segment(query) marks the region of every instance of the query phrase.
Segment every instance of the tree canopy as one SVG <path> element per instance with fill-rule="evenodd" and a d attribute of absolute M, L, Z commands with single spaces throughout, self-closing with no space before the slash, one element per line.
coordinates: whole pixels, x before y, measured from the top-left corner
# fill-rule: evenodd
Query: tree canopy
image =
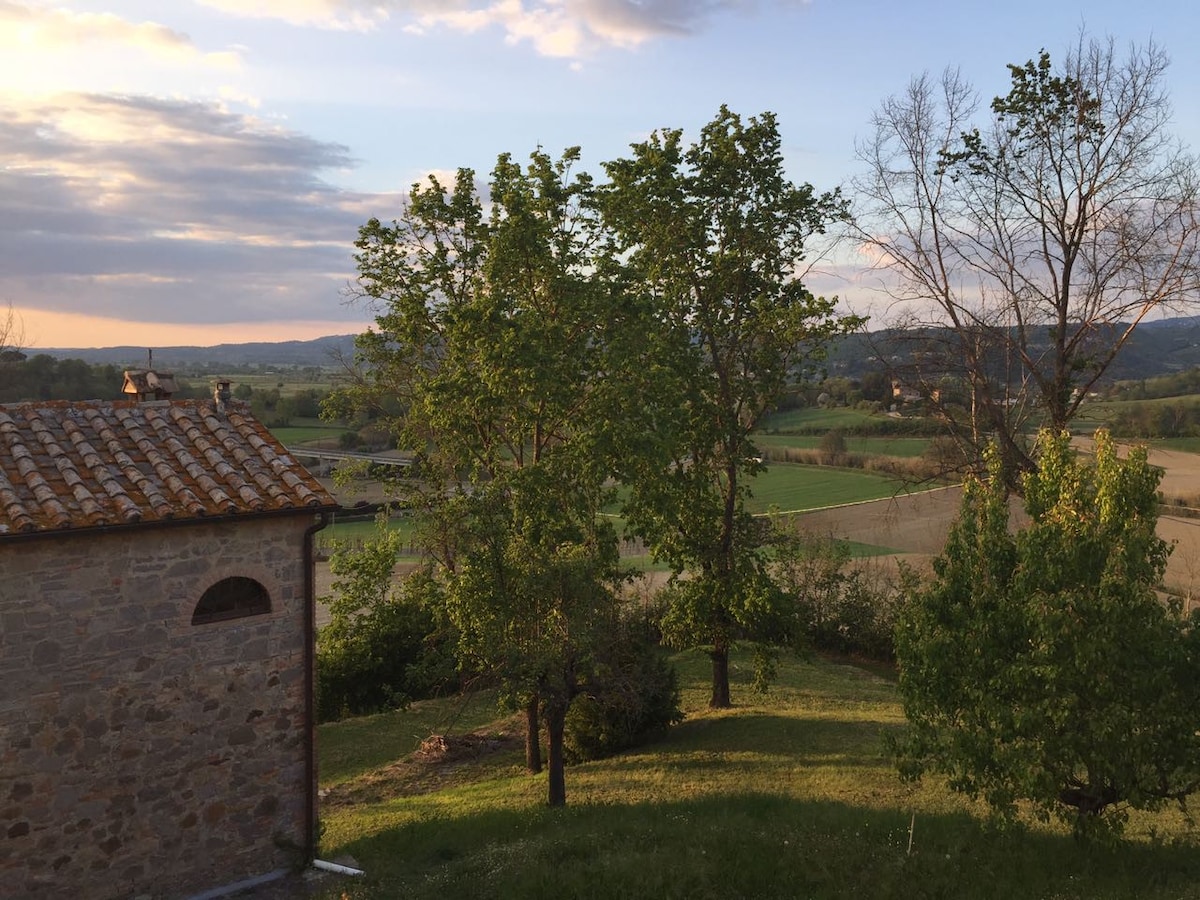
<path fill-rule="evenodd" d="M 563 804 L 562 729 L 567 708 L 591 662 L 591 640 L 614 616 L 615 589 L 621 578 L 614 528 L 598 514 L 607 495 L 607 462 L 598 447 L 613 424 L 607 415 L 609 393 L 621 384 L 608 376 L 608 333 L 620 318 L 593 272 L 594 224 L 587 201 L 592 189 L 588 176 L 571 174 L 579 152 L 569 149 L 559 161 L 535 151 L 526 169 L 501 154 L 487 184 L 491 211 L 486 213 L 471 170 L 461 169 L 451 190 L 434 178 L 414 187 L 402 216 L 388 226 L 373 218 L 361 230 L 358 246 L 359 286 L 377 308 L 376 326 L 359 339 L 360 379 L 340 393 L 337 405 L 376 408 L 396 430 L 402 445 L 417 452 L 420 477 L 407 482 L 407 501 L 422 516 L 422 539 L 434 557 L 465 658 L 504 679 L 509 694 L 527 709 L 529 766 L 540 769 L 539 716 L 549 725 L 550 804 Z"/>
<path fill-rule="evenodd" d="M 1170 548 L 1156 535 L 1158 471 L 1147 464 L 1145 449 L 1134 449 L 1122 460 L 1105 432 L 1097 433 L 1095 464 L 1078 458 L 1067 434 L 1043 431 L 1036 445 L 1037 468 L 1023 477 L 1028 525 L 1010 532 L 1008 499 L 997 453 L 991 453 L 991 478 L 969 482 L 961 510 L 929 585 L 913 589 L 901 610 L 896 642 L 902 700 L 911 728 L 899 745 L 902 771 L 912 776 L 928 770 L 948 775 L 953 788 L 984 799 L 1002 816 L 1011 816 L 1019 801 L 1029 801 L 1042 816 L 1059 815 L 1084 833 L 1105 824 L 1119 829 L 1125 810 L 1184 801 L 1200 784 L 1200 619 L 1156 595 Z"/>
<path fill-rule="evenodd" d="M 807 365 L 821 360 L 826 341 L 860 322 L 837 313 L 835 299 L 816 298 L 800 281 L 808 242 L 844 216 L 845 206 L 837 192 L 820 194 L 809 184 L 795 185 L 785 175 L 777 122 L 770 112 L 745 120 L 724 106 L 691 146 L 684 146 L 681 130 L 659 131 L 632 148 L 632 156 L 605 164 L 610 180 L 601 191 L 602 218 L 612 234 L 612 259 L 619 262 L 621 287 L 644 300 L 647 314 L 646 356 L 652 363 L 640 371 L 643 425 L 638 444 L 624 457 L 622 476 L 633 488 L 625 511 L 631 524 L 680 575 L 672 585 L 664 632 L 679 646 L 705 646 L 713 661 L 712 706 L 729 706 L 728 652 L 738 638 L 784 643 L 794 638 L 787 600 L 770 579 L 765 562 L 766 526 L 746 512 L 749 480 L 762 466 L 751 435 Z"/>
<path fill-rule="evenodd" d="M 1010 91 L 994 99 L 981 123 L 977 94 L 957 71 L 915 78 L 904 93 L 887 99 L 874 115 L 874 135 L 858 147 L 867 172 L 856 181 L 856 238 L 876 259 L 885 291 L 906 312 L 896 323 L 909 326 L 879 351 L 885 359 L 902 359 L 895 376 L 941 406 L 948 422 L 979 459 L 987 441 L 997 440 L 1010 486 L 1034 464 L 1024 434 L 1035 421 L 1057 430 L 1067 425 L 1128 340 L 1135 326 L 1159 309 L 1176 308 L 1194 298 L 1200 272 L 1200 186 L 1196 160 L 1173 139 L 1163 80 L 1168 58 L 1156 45 L 1133 49 L 1122 59 L 1111 44 L 1082 37 L 1056 66 L 1045 50 L 1027 63 L 1009 66 Z"/>

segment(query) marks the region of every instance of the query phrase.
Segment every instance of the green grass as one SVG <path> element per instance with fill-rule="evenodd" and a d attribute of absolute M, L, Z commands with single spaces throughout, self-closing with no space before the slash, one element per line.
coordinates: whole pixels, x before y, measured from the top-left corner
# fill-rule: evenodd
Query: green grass
<path fill-rule="evenodd" d="M 867 411 L 845 408 L 803 408 L 774 414 L 766 418 L 762 425 L 762 431 L 788 432 L 802 429 L 825 430 L 841 427 L 849 427 L 872 423 L 879 419 Z"/>
<path fill-rule="evenodd" d="M 659 741 L 610 759 L 567 768 L 567 808 L 545 807 L 546 777 L 520 773 L 512 754 L 502 755 L 490 769 L 469 765 L 440 790 L 403 797 L 380 792 L 368 800 L 322 810 L 324 858 L 348 852 L 368 873 L 365 879 L 341 882 L 334 890 L 351 898 L 661 898 L 1172 898 L 1200 897 L 1200 856 L 1196 834 L 1174 815 L 1134 818 L 1125 844 L 1089 849 L 1054 826 L 1023 823 L 1001 832 L 990 827 L 978 807 L 933 781 L 901 783 L 883 749 L 882 736 L 903 726 L 893 682 L 859 669 L 826 661 L 781 660 L 780 680 L 766 697 L 750 694 L 748 656 L 734 657 L 734 710 L 706 710 L 708 663 L 700 653 L 677 657 L 688 718 Z M 321 728 L 322 782 L 330 784 L 327 754 L 341 752 L 336 778 L 367 770 L 386 755 L 373 730 L 394 734 L 396 756 L 410 748 L 428 709 Z"/>
<path fill-rule="evenodd" d="M 848 435 L 844 438 L 847 451 L 865 455 L 916 458 L 921 456 L 929 446 L 931 439 L 916 437 L 863 437 Z M 773 434 L 755 434 L 754 443 L 761 448 L 798 449 L 818 449 L 824 438 L 815 435 Z"/>
<path fill-rule="evenodd" d="M 314 441 L 336 439 L 349 430 L 345 427 L 329 425 L 294 425 L 292 426 L 281 426 L 271 429 L 273 435 L 286 446 L 298 446 Z"/>
<path fill-rule="evenodd" d="M 498 719 L 496 691 L 489 690 L 467 695 L 415 703 L 407 710 L 351 719 L 318 726 L 319 778 L 322 788 L 338 785 L 413 752 L 432 733 L 462 733 L 486 726 Z"/>
<path fill-rule="evenodd" d="M 1080 406 L 1078 414 L 1072 424 L 1072 431 L 1088 433 L 1112 420 L 1115 416 L 1132 408 L 1144 407 L 1173 406 L 1180 404 L 1190 407 L 1200 403 L 1200 395 L 1183 395 L 1171 397 L 1135 400 L 1101 400 L 1087 401 Z"/>
<path fill-rule="evenodd" d="M 1200 437 L 1181 437 L 1177 438 L 1169 438 L 1145 442 L 1151 447 L 1191 453 L 1200 453 Z"/>
<path fill-rule="evenodd" d="M 782 463 L 772 463 L 750 483 L 754 496 L 747 505 L 752 513 L 761 513 L 776 508 L 782 511 L 798 511 L 891 497 L 906 490 L 902 481 L 882 475 L 855 470 Z"/>
<path fill-rule="evenodd" d="M 283 397 L 307 390 L 328 391 L 333 387 L 340 372 L 332 371 L 326 376 L 314 380 L 285 370 L 277 373 L 265 374 L 245 374 L 230 376 L 230 380 L 234 389 L 240 384 L 247 384 L 256 392 L 278 389 Z"/>
<path fill-rule="evenodd" d="M 354 520 L 337 520 L 317 534 L 323 542 L 329 542 L 334 539 L 345 540 L 365 540 L 374 536 L 376 532 L 376 522 L 372 519 L 358 519 Z M 410 542 L 415 532 L 415 525 L 411 519 L 397 516 L 389 519 L 388 526 L 390 531 L 400 531 L 406 543 Z"/>

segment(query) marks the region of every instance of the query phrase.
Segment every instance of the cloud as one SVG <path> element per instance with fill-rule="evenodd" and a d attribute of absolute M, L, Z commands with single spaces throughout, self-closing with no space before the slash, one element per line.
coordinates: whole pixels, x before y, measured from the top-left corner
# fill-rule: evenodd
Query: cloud
<path fill-rule="evenodd" d="M 343 308 L 339 293 L 353 273 L 352 244 L 359 226 L 372 215 L 389 216 L 400 209 L 400 197 L 342 192 L 321 176 L 352 165 L 347 149 L 227 111 L 215 103 L 73 93 L 34 103 L 0 105 L 0 300 L 19 307 L 154 322 L 257 322 L 287 319 L 363 318 Z"/>
<path fill-rule="evenodd" d="M 162 74 L 197 70 L 228 74 L 242 67 L 241 50 L 230 48 L 203 51 L 184 33 L 152 21 L 133 22 L 111 13 L 76 12 L 21 0 L 0 0 L 0 84 L 5 94 L 44 94 L 73 89 L 84 83 L 92 90 L 128 90 L 134 87 L 161 84 Z"/>
<path fill-rule="evenodd" d="M 280 20 L 295 25 L 340 30 L 369 31 L 388 19 L 388 7 L 397 5 L 393 3 L 361 0 L 258 0 L 249 4 L 244 0 L 196 0 L 202 5 L 237 17 Z"/>
<path fill-rule="evenodd" d="M 168 55 L 194 52 L 194 46 L 186 35 L 154 22 L 132 23 L 112 13 L 86 13 L 34 5 L 14 0 L 0 0 L 0 45 L 7 48 L 31 46 L 44 50 L 59 47 L 71 47 L 86 43 L 118 43 Z"/>
<path fill-rule="evenodd" d="M 441 28 L 471 34 L 496 28 L 510 44 L 529 43 L 540 55 L 574 59 L 606 46 L 633 48 L 657 38 L 685 36 L 703 29 L 711 18 L 722 13 L 754 11 L 761 4 L 755 0 L 263 0 L 249 5 L 241 0 L 197 0 L 205 5 L 236 16 L 279 19 L 295 25 L 337 29 L 373 30 L 394 19 L 407 33 L 421 35 Z M 765 3 L 796 3 L 808 0 L 761 0 Z"/>

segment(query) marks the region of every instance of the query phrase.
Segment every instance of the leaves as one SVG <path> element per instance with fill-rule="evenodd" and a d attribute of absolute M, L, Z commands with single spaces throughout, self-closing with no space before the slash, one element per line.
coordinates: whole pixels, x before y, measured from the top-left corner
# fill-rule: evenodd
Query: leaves
<path fill-rule="evenodd" d="M 745 121 L 724 106 L 694 144 L 684 149 L 680 130 L 659 131 L 632 147 L 632 156 L 605 164 L 611 181 L 598 192 L 605 223 L 612 231 L 611 254 L 622 261 L 621 282 L 646 300 L 648 337 L 645 349 L 654 375 L 646 378 L 641 402 L 654 428 L 625 462 L 624 478 L 634 487 L 625 511 L 631 526 L 649 540 L 658 556 L 689 577 L 673 585 L 664 634 L 679 646 L 709 646 L 714 656 L 714 705 L 727 703 L 728 686 L 720 659 L 737 639 L 789 640 L 778 626 L 787 601 L 769 578 L 764 561 L 765 529 L 746 512 L 747 479 L 759 465 L 750 434 L 801 371 L 822 359 L 826 341 L 860 323 L 858 319 L 836 315 L 835 301 L 813 296 L 798 278 L 808 240 L 845 216 L 845 204 L 837 192 L 818 195 L 811 185 L 795 185 L 784 176 L 780 139 L 774 115 L 767 113 Z"/>
<path fill-rule="evenodd" d="M 1170 548 L 1155 534 L 1158 473 L 1147 464 L 1144 450 L 1135 449 L 1122 460 L 1105 432 L 1097 433 L 1094 465 L 1079 460 L 1066 433 L 1042 432 L 1037 443 L 1038 468 L 1024 478 L 1028 526 L 1010 534 L 1007 494 L 999 477 L 971 483 L 931 585 L 912 591 L 902 612 L 897 641 L 901 690 L 911 730 L 900 750 L 903 772 L 930 770 L 947 774 L 955 788 L 983 798 L 1001 815 L 1012 816 L 1018 801 L 1029 800 L 1042 815 L 1058 814 L 1082 832 L 1095 830 L 1093 819 L 1104 813 L 1108 827 L 1119 830 L 1123 808 L 1152 808 L 1168 800 L 1180 800 L 1200 784 L 1200 648 L 1195 622 L 1155 594 Z"/>

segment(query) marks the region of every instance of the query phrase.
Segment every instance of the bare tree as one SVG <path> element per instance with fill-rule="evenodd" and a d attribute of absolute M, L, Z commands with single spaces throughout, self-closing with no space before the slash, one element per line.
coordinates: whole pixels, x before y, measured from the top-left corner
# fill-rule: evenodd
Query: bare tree
<path fill-rule="evenodd" d="M 25 345 L 24 323 L 10 302 L 4 311 L 0 313 L 0 363 L 22 358 L 21 352 Z"/>
<path fill-rule="evenodd" d="M 1194 298 L 1200 261 L 1197 162 L 1172 136 L 1163 78 L 1169 60 L 1154 44 L 1118 56 L 1113 44 L 1081 37 L 1057 68 L 1044 50 L 1035 61 L 1009 67 L 1013 87 L 982 115 L 977 94 L 956 71 L 915 78 L 904 93 L 887 99 L 873 117 L 874 135 L 857 148 L 866 173 L 853 184 L 857 200 L 855 236 L 881 271 L 883 289 L 894 304 L 891 337 L 916 344 L 881 348 L 881 356 L 897 363 L 894 377 L 941 409 L 957 437 L 976 450 L 993 438 L 999 444 L 1010 483 L 1033 464 L 1023 437 L 1032 421 L 1058 429 L 1067 426 L 1139 324 L 1156 309 L 1180 307 Z"/>

